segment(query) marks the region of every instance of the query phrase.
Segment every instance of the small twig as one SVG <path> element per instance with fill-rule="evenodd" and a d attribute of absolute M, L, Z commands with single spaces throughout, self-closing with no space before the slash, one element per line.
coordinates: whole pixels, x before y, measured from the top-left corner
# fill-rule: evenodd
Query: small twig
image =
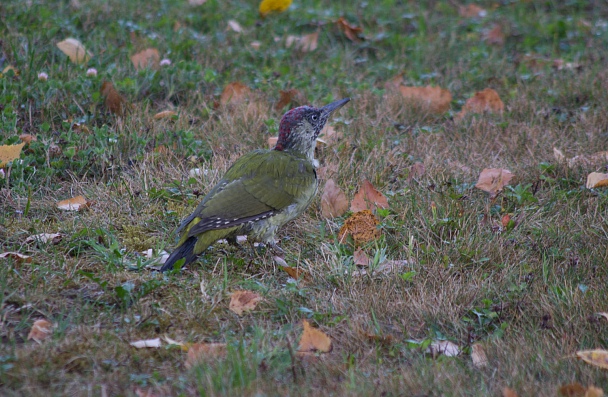
<path fill-rule="evenodd" d="M 290 339 L 289 337 L 286 338 L 287 342 L 287 345 L 288 349 L 291 359 L 292 364 L 291 367 L 294 383 L 297 383 L 297 376 L 296 367 L 295 354 L 294 354 Z"/>

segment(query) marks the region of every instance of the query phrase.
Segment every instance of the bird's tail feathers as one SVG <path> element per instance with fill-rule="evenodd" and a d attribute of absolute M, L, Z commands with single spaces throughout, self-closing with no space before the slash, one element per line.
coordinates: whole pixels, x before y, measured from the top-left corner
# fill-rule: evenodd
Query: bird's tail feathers
<path fill-rule="evenodd" d="M 195 260 L 199 256 L 193 252 L 197 241 L 197 237 L 193 236 L 188 238 L 185 242 L 174 250 L 159 271 L 164 272 L 173 269 L 176 262 L 183 258 L 185 259 L 182 267 L 186 266 Z"/>

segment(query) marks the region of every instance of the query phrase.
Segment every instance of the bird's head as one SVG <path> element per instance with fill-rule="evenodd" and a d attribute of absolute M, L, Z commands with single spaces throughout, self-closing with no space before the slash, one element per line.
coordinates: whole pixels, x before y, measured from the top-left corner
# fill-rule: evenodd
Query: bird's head
<path fill-rule="evenodd" d="M 314 150 L 316 143 L 316 139 L 332 113 L 334 112 L 350 101 L 350 97 L 341 100 L 333 102 L 323 107 L 318 108 L 307 106 L 303 106 L 292 109 L 283 116 L 280 123 L 278 140 L 274 150 L 291 152 L 304 154 L 312 160 L 314 156 Z"/>

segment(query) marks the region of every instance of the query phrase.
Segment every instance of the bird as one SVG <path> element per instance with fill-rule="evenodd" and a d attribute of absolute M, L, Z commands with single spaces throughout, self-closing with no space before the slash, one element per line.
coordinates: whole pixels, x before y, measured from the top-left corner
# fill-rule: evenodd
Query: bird
<path fill-rule="evenodd" d="M 302 106 L 290 110 L 284 114 L 280 122 L 277 142 L 273 149 L 260 149 L 247 153 L 236 160 L 221 179 L 201 201 L 193 213 L 184 219 L 176 230 L 181 236 L 175 248 L 161 268 L 161 272 L 172 270 L 178 261 L 184 260 L 180 268 L 188 265 L 193 262 L 211 245 L 220 239 L 228 239 L 234 241 L 237 235 L 247 235 L 251 241 L 262 242 L 280 251 L 275 242 L 275 235 L 278 229 L 304 212 L 316 194 L 318 186 L 314 155 L 316 139 L 331 115 L 351 100 L 344 98 L 322 107 Z"/>

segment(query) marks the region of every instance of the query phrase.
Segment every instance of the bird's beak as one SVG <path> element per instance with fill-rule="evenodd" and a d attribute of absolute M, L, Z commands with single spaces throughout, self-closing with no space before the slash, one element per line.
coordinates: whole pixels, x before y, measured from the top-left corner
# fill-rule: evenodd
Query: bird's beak
<path fill-rule="evenodd" d="M 350 101 L 350 98 L 345 98 L 331 103 L 321 108 L 322 113 L 324 116 L 327 115 L 327 117 Z"/>

